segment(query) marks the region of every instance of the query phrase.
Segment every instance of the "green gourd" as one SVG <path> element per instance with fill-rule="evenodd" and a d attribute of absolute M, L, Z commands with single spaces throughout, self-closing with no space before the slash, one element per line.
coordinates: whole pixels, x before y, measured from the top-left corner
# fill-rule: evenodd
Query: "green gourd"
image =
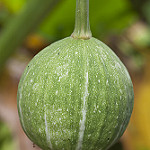
<path fill-rule="evenodd" d="M 133 87 L 130 77 L 125 67 L 120 60 L 110 48 L 100 41 L 92 37 L 90 32 L 88 10 L 89 4 L 89 0 L 77 0 L 75 30 L 71 36 L 52 44 L 44 49 L 33 58 L 26 68 L 22 76 L 18 87 L 17 102 L 18 110 L 21 124 L 24 131 L 29 138 L 36 144 L 44 150 L 106 150 L 120 138 L 124 132 L 129 122 L 133 107 L 133 102 L 134 98 Z"/>

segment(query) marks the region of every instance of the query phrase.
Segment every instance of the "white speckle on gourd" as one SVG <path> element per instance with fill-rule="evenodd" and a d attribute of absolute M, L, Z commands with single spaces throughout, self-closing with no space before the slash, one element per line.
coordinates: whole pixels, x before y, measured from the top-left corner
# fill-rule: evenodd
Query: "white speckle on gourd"
<path fill-rule="evenodd" d="M 55 94 L 57 95 L 58 94 L 58 90 L 56 90 Z"/>
<path fill-rule="evenodd" d="M 108 78 L 106 81 L 106 85 L 109 85 Z"/>
<path fill-rule="evenodd" d="M 36 91 L 39 85 L 38 83 L 34 83 L 32 88 L 33 88 L 34 91 Z"/>
<path fill-rule="evenodd" d="M 62 111 L 62 109 L 60 108 L 56 111 Z"/>

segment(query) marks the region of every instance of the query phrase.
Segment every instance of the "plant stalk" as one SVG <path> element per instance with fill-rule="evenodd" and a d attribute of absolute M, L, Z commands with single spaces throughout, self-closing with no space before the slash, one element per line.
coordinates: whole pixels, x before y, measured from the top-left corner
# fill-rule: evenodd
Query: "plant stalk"
<path fill-rule="evenodd" d="M 28 1 L 26 5 L 20 13 L 10 21 L 3 31 L 0 35 L 0 71 L 4 65 L 6 61 L 14 52 L 23 42 L 27 36 L 28 35 L 36 29 L 44 19 L 54 8 L 58 3 L 62 1 L 63 0 L 30 0 L 32 1 Z"/>
<path fill-rule="evenodd" d="M 74 31 L 71 36 L 74 38 L 88 40 L 86 39 L 90 39 L 92 36 L 91 29 L 90 31 L 89 15 L 89 0 L 76 0 L 76 10 L 75 23 L 75 27 Z"/>

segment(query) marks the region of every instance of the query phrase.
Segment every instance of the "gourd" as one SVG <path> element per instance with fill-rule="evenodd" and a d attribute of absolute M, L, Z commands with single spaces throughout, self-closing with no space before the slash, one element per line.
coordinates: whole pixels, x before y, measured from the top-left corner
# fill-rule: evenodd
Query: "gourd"
<path fill-rule="evenodd" d="M 133 86 L 129 75 L 126 68 L 120 60 L 110 48 L 100 41 L 92 37 L 89 24 L 89 0 L 77 0 L 75 30 L 71 36 L 50 45 L 36 55 L 27 66 L 22 76 L 18 87 L 17 100 L 17 105 L 21 124 L 24 131 L 29 138 L 36 144 L 44 150 L 106 150 L 120 138 L 124 132 L 130 119 L 133 107 L 133 98 L 134 100 Z"/>

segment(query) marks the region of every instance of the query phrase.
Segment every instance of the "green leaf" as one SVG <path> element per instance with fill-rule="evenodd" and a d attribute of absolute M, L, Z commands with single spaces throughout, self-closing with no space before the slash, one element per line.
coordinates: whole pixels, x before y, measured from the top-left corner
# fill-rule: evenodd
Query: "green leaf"
<path fill-rule="evenodd" d="M 8 8 L 12 13 L 15 13 L 19 11 L 19 9 L 20 11 L 23 5 L 24 5 L 27 0 L 10 0 L 12 1 L 8 0 L 1 0 Z"/>
<path fill-rule="evenodd" d="M 29 33 L 33 32 L 33 31 L 42 21 L 47 14 L 52 11 L 52 10 L 57 4 L 57 3 L 61 1 L 61 0 L 32 0 L 28 2 L 22 11 L 11 20 L 10 21 L 5 27 L 1 33 L 0 40 L 0 67 L 2 70 L 2 67 L 9 56 L 11 56 L 13 53 L 24 40 Z M 37 9 L 38 8 L 40 9 Z"/>
<path fill-rule="evenodd" d="M 12 136 L 10 129 L 6 124 L 0 121 L 0 134 L 1 132 L 0 137 L 0 150 L 15 150 L 16 148 L 16 144 L 13 139 Z"/>
<path fill-rule="evenodd" d="M 149 24 L 150 24 L 150 1 L 146 1 L 148 2 L 145 2 L 142 8 L 143 13 L 145 17 Z"/>

